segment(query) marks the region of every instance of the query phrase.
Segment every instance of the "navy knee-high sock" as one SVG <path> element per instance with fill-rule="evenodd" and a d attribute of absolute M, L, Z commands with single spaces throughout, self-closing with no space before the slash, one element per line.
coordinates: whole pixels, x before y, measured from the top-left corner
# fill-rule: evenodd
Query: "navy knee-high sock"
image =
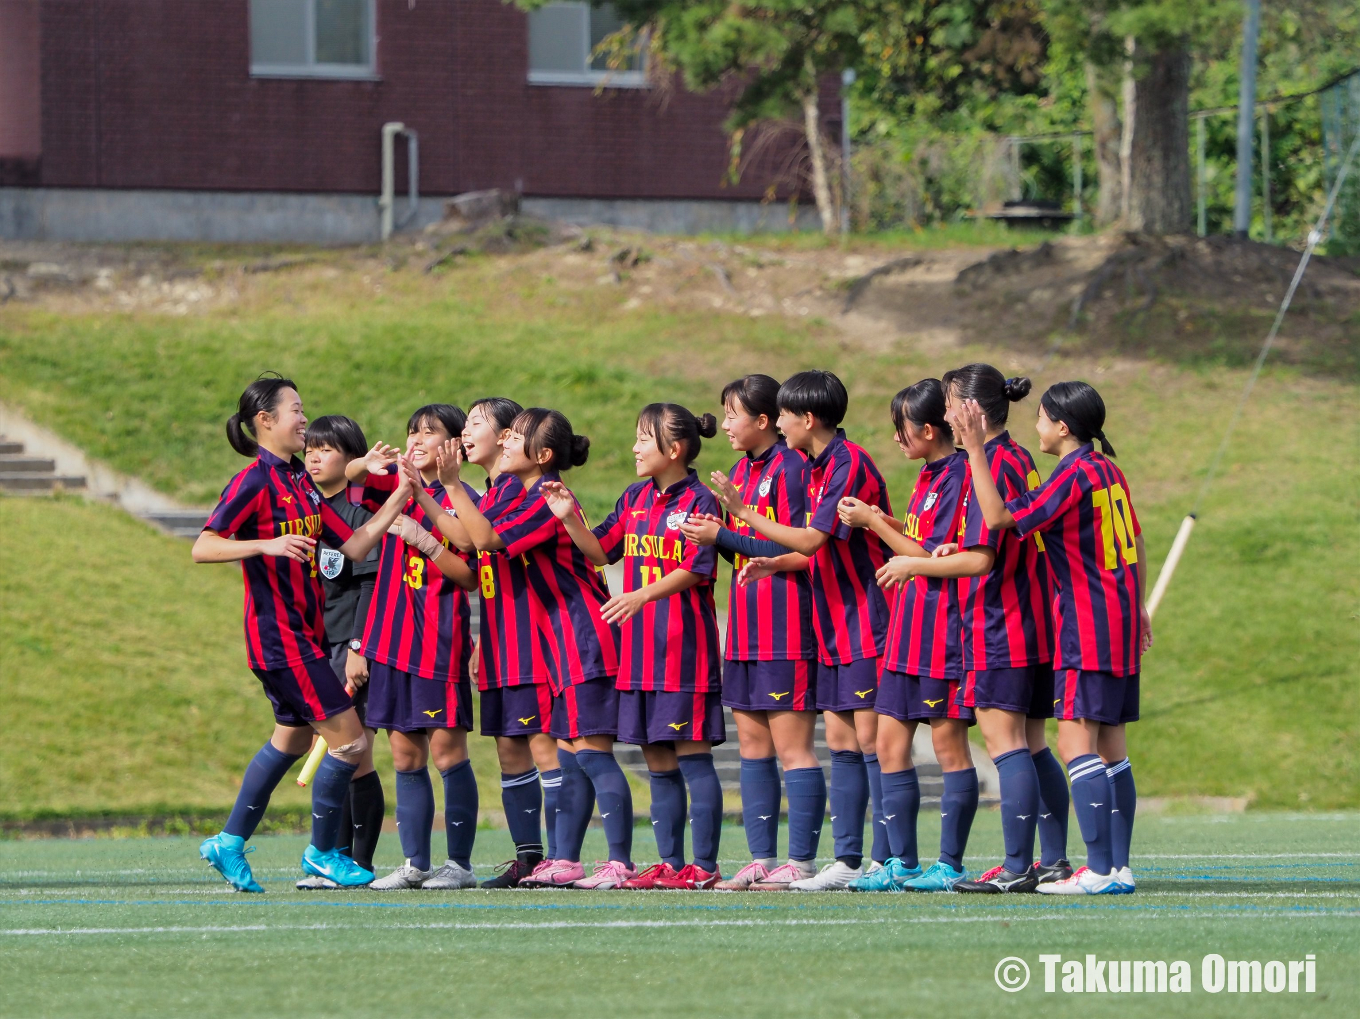
<path fill-rule="evenodd" d="M 376 771 L 352 780 L 348 799 L 352 828 L 351 833 L 350 854 L 356 863 L 368 870 L 373 870 L 373 858 L 380 836 L 385 813 L 385 798 L 381 781 Z"/>
<path fill-rule="evenodd" d="M 677 870 L 684 866 L 684 827 L 687 811 L 686 790 L 682 772 L 678 768 L 670 771 L 660 772 L 650 771 L 651 811 L 651 821 L 660 860 Z"/>
<path fill-rule="evenodd" d="M 900 859 L 908 869 L 919 867 L 917 830 L 920 801 L 919 777 L 914 767 L 900 772 L 884 772 L 882 776 L 884 829 L 889 842 L 889 851 L 892 856 Z"/>
<path fill-rule="evenodd" d="M 788 854 L 791 861 L 806 862 L 815 860 L 818 853 L 819 839 L 825 817 L 827 794 L 825 774 L 820 766 L 787 770 L 784 774 L 789 817 L 788 828 Z"/>
<path fill-rule="evenodd" d="M 1070 800 L 1066 777 L 1061 766 L 1047 745 L 1041 752 L 1032 755 L 1038 779 L 1041 801 L 1038 820 L 1038 832 L 1041 850 L 1041 863 L 1045 866 L 1053 866 L 1067 857 L 1068 828 L 1070 809 Z"/>
<path fill-rule="evenodd" d="M 610 860 L 632 865 L 633 814 L 631 792 L 621 768 L 611 752 L 580 750 L 577 754 L 577 761 L 594 787 L 595 797 L 604 825 Z"/>
<path fill-rule="evenodd" d="M 709 873 L 717 872 L 723 808 L 723 798 L 721 784 L 715 767 L 712 752 L 678 756 L 679 768 L 689 789 L 691 833 L 694 865 Z"/>
<path fill-rule="evenodd" d="M 346 763 L 326 753 L 313 779 L 312 808 L 313 817 L 311 842 L 316 849 L 325 852 L 335 849 L 344 801 L 348 798 L 350 782 L 357 768 L 357 764 Z"/>
<path fill-rule="evenodd" d="M 542 796 L 542 807 L 546 833 L 546 859 L 557 859 L 556 819 L 558 806 L 558 796 L 562 783 L 561 767 L 541 772 Z"/>
<path fill-rule="evenodd" d="M 1024 873 L 1032 866 L 1034 844 L 1040 800 L 1039 780 L 1028 748 L 1021 748 L 995 757 L 994 762 L 998 772 L 1000 787 L 1000 807 L 1005 849 L 1004 867 L 1012 873 Z"/>
<path fill-rule="evenodd" d="M 1117 869 L 1128 868 L 1133 827 L 1136 811 L 1136 789 L 1129 759 L 1125 759 L 1107 768 L 1107 777 L 1111 785 L 1112 805 L 1110 828 L 1112 866 Z"/>
<path fill-rule="evenodd" d="M 740 785 L 743 825 L 752 860 L 771 860 L 776 857 L 781 791 L 776 758 L 769 757 L 756 759 L 742 758 L 740 762 Z"/>
<path fill-rule="evenodd" d="M 539 856 L 543 855 L 542 830 L 543 792 L 537 767 L 521 774 L 501 774 L 502 802 L 509 830 L 516 847 L 516 854 L 530 853 Z"/>
<path fill-rule="evenodd" d="M 558 757 L 561 768 L 561 782 L 558 794 L 556 833 L 558 858 L 579 863 L 584 839 L 594 807 L 594 790 L 589 779 L 581 769 L 575 753 L 559 749 Z"/>
<path fill-rule="evenodd" d="M 876 754 L 865 754 L 865 762 L 870 794 L 871 824 L 873 833 L 870 854 L 871 860 L 883 863 L 891 855 L 885 817 L 880 763 Z"/>
<path fill-rule="evenodd" d="M 223 830 L 227 834 L 247 839 L 251 837 L 263 816 L 273 791 L 300 756 L 286 754 L 274 747 L 271 742 L 266 742 L 256 754 L 246 769 L 234 806 Z"/>
<path fill-rule="evenodd" d="M 863 754 L 858 751 L 833 750 L 829 796 L 835 857 L 853 868 L 862 864 L 864 822 L 869 799 L 867 772 Z"/>
<path fill-rule="evenodd" d="M 448 858 L 464 869 L 471 869 L 470 857 L 475 842 L 479 803 L 479 795 L 475 777 L 470 760 L 465 760 L 440 773 L 444 784 L 446 839 Z"/>
<path fill-rule="evenodd" d="M 940 860 L 959 870 L 963 869 L 963 859 L 979 798 L 979 787 L 975 768 L 943 773 L 944 789 L 941 801 L 941 841 Z"/>
<path fill-rule="evenodd" d="M 427 768 L 420 768 L 414 771 L 396 771 L 396 817 L 399 839 L 403 853 L 411 865 L 421 870 L 429 870 L 431 866 L 431 839 L 435 805 L 432 785 Z"/>
<path fill-rule="evenodd" d="M 1112 869 L 1110 822 L 1112 801 L 1111 786 L 1103 763 L 1097 754 L 1086 754 L 1073 759 L 1068 766 L 1072 792 L 1072 801 L 1087 852 L 1087 867 L 1098 874 L 1107 875 Z"/>

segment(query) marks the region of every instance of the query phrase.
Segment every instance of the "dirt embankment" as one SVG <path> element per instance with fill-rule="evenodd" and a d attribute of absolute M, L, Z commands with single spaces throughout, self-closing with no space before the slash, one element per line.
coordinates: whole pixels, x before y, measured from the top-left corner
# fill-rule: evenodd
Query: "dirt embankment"
<path fill-rule="evenodd" d="M 1090 237 L 1062 237 L 1021 248 L 899 249 L 863 242 L 828 248 L 799 247 L 781 239 L 733 243 L 595 229 L 582 231 L 512 217 L 476 231 L 401 239 L 381 248 L 288 251 L 140 245 L 130 246 L 0 242 L 0 302 L 31 302 L 67 312 L 140 311 L 172 315 L 200 314 L 245 300 L 273 273 L 351 275 L 371 286 L 386 272 L 427 280 L 431 288 L 470 259 L 494 258 L 504 269 L 548 275 L 567 288 L 610 287 L 626 293 L 623 308 L 653 305 L 752 316 L 818 317 L 843 329 L 850 340 L 881 348 L 912 346 L 935 350 L 973 342 L 1073 353 L 1245 362 L 1254 356 L 1298 265 L 1298 251 L 1224 238 L 1158 237 L 1113 233 Z M 1351 378 L 1360 376 L 1360 261 L 1314 257 L 1284 322 L 1276 356 L 1307 371 Z"/>

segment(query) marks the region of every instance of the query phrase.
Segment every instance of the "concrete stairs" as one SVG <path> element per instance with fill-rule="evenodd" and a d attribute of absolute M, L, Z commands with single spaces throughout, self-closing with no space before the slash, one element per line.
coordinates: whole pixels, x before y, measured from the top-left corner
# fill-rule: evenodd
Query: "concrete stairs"
<path fill-rule="evenodd" d="M 185 509 L 152 511 L 139 514 L 142 518 L 175 536 L 194 540 L 202 530 L 211 512 L 209 509 Z"/>
<path fill-rule="evenodd" d="M 85 490 L 86 477 L 58 473 L 56 461 L 46 457 L 26 455 L 24 443 L 0 436 L 0 495 L 47 495 L 66 490 Z"/>

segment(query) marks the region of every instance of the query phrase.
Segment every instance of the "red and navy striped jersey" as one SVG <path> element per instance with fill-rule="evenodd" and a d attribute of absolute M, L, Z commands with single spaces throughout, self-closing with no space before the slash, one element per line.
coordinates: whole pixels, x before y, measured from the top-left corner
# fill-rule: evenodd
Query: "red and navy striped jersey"
<path fill-rule="evenodd" d="M 600 609 L 610 596 L 604 578 L 577 546 L 541 495 L 543 481 L 561 481 L 557 472 L 546 473 L 492 523 L 506 547 L 503 554 L 523 563 L 531 595 L 530 606 L 537 637 L 535 648 L 554 694 L 592 679 L 618 675 L 618 629 L 603 620 Z"/>
<path fill-rule="evenodd" d="M 811 464 L 808 474 L 808 526 L 831 536 L 813 558 L 810 573 L 814 609 L 813 620 L 822 664 L 846 664 L 883 655 L 890 615 L 889 601 L 876 581 L 876 574 L 892 553 L 877 535 L 867 529 L 850 527 L 840 521 L 837 510 L 840 500 L 851 496 L 891 514 L 887 485 L 866 450 L 846 439 L 842 429 Z"/>
<path fill-rule="evenodd" d="M 481 690 L 548 682 L 548 670 L 539 633 L 539 613 L 534 606 L 528 575 L 529 568 L 527 555 L 513 555 L 502 549 L 478 553 L 478 578 L 480 593 L 480 617 L 478 685 Z M 494 529 L 505 517 L 514 517 L 526 502 L 527 494 L 519 479 L 511 474 L 500 474 L 480 500 L 478 508 Z"/>
<path fill-rule="evenodd" d="M 784 571 L 741 588 L 735 578 L 747 561 L 743 555 L 733 556 L 733 581 L 729 596 L 728 634 L 724 656 L 730 660 L 757 661 L 815 659 L 817 645 L 812 626 L 812 602 L 808 571 Z M 768 519 L 787 526 L 802 527 L 807 519 L 807 460 L 799 451 L 790 450 L 781 439 L 759 457 L 743 457 L 732 467 L 729 476 L 747 506 Z M 762 537 L 743 522 L 729 515 L 726 525 L 736 533 Z"/>
<path fill-rule="evenodd" d="M 1038 533 L 1023 539 L 1012 529 L 992 530 L 987 527 L 970 485 L 964 496 L 964 516 L 958 540 L 962 548 L 989 547 L 997 553 L 993 568 L 985 577 L 962 577 L 957 581 L 963 630 L 963 658 L 965 672 L 1021 667 L 1048 662 L 1052 659 L 1051 632 L 1051 587 L 1042 537 Z M 992 477 L 1003 500 L 1008 501 L 1038 487 L 1040 480 L 1032 456 L 1004 431 L 985 445 Z"/>
<path fill-rule="evenodd" d="M 1101 671 L 1124 677 L 1140 672 L 1140 609 L 1136 537 L 1142 532 L 1129 495 L 1127 481 L 1117 466 L 1088 443 L 1062 459 L 1051 476 L 1037 489 L 1006 501 L 1021 539 L 1043 531 L 1046 554 L 1055 589 L 1053 602 L 1055 639 L 1054 669 Z"/>
<path fill-rule="evenodd" d="M 650 478 L 631 485 L 619 499 L 614 510 L 594 531 L 611 563 L 623 558 L 625 594 L 660 581 L 677 568 L 701 575 L 705 580 L 682 592 L 647 604 L 623 625 L 617 688 L 627 690 L 713 693 L 720 689 L 720 660 L 714 596 L 717 556 L 715 547 L 695 545 L 685 540 L 679 528 L 691 512 L 718 515 L 720 508 L 715 496 L 700 482 L 691 468 L 684 479 L 661 492 Z"/>
<path fill-rule="evenodd" d="M 376 583 L 366 624 L 363 654 L 367 658 L 424 678 L 455 682 L 466 674 L 471 653 L 470 608 L 467 593 L 435 568 L 419 550 L 392 534 L 383 536 Z M 394 472 L 368 474 L 362 504 L 376 510 L 399 483 L 399 475 Z M 449 553 L 468 561 L 470 557 L 451 546 L 413 499 L 403 511 L 423 527 L 441 537 Z M 440 506 L 450 507 L 443 484 L 437 480 L 425 489 Z M 465 484 L 469 497 L 476 501 L 477 492 Z"/>
<path fill-rule="evenodd" d="M 917 576 L 898 590 L 893 604 L 885 669 L 937 679 L 963 679 L 959 607 L 954 579 Z M 912 492 L 903 527 L 904 534 L 929 553 L 939 546 L 957 539 L 964 492 L 968 482 L 968 456 L 960 450 L 922 466 Z"/>
<path fill-rule="evenodd" d="M 325 657 L 324 595 L 314 552 L 311 562 L 303 563 L 287 557 L 257 556 L 240 561 L 245 585 L 244 626 L 249 667 L 271 671 Z M 351 537 L 352 529 L 322 497 L 300 459 L 285 461 L 261 447 L 256 460 L 232 479 L 203 528 L 224 537 L 242 540 L 266 540 L 292 534 L 315 538 L 336 549 Z"/>

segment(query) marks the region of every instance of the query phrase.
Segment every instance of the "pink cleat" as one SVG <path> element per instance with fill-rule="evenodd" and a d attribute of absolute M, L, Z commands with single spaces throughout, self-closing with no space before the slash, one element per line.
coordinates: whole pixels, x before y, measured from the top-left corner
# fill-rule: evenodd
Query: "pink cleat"
<path fill-rule="evenodd" d="M 544 860 L 536 866 L 532 872 L 520 881 L 520 887 L 541 888 L 572 887 L 574 883 L 585 876 L 583 865 L 578 861 L 558 860 Z"/>
<path fill-rule="evenodd" d="M 770 871 L 766 877 L 752 885 L 751 890 L 756 891 L 790 891 L 790 885 L 795 881 L 807 879 L 815 873 L 813 863 L 801 865 L 790 861 Z"/>
<path fill-rule="evenodd" d="M 741 869 L 731 878 L 717 882 L 714 886 L 715 891 L 742 891 L 751 890 L 753 885 L 767 879 L 769 872 L 765 865 L 759 862 L 752 862 Z"/>
<path fill-rule="evenodd" d="M 577 879 L 574 884 L 574 888 L 586 890 L 602 890 L 619 888 L 624 882 L 637 876 L 637 870 L 617 861 L 608 861 L 596 864 L 594 872 L 590 877 Z"/>

